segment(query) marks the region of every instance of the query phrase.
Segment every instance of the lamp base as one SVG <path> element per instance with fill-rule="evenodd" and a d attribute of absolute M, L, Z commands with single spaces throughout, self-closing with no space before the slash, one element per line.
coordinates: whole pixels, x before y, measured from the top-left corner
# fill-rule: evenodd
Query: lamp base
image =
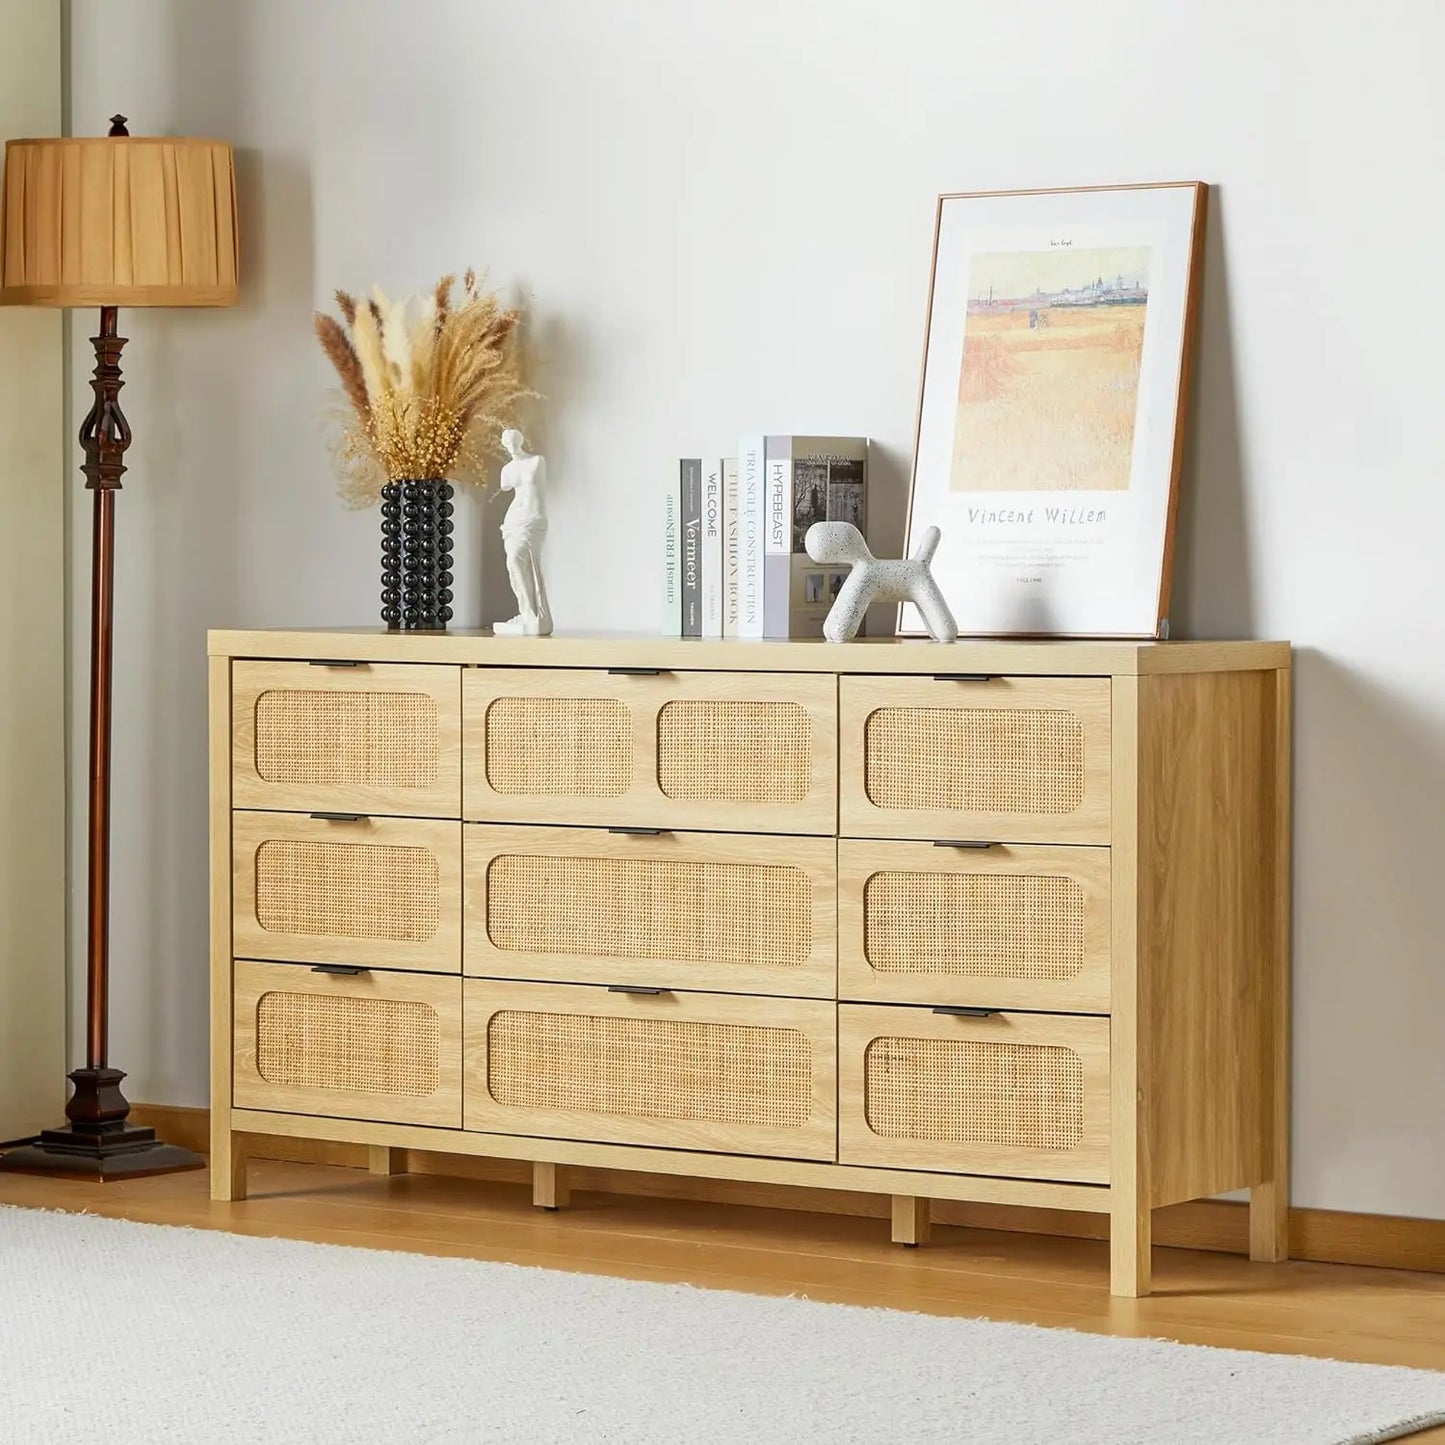
<path fill-rule="evenodd" d="M 190 1151 L 158 1140 L 153 1128 L 128 1124 L 129 1107 L 119 1087 L 125 1073 L 113 1068 L 83 1068 L 69 1074 L 75 1089 L 65 1109 L 70 1122 L 64 1127 L 44 1130 L 36 1143 L 13 1149 L 0 1157 L 0 1172 L 63 1176 L 97 1182 L 178 1172 L 205 1167 L 205 1159 Z"/>
<path fill-rule="evenodd" d="M 0 1156 L 0 1173 L 61 1176 L 98 1183 L 205 1168 L 205 1160 L 192 1152 L 157 1140 L 153 1129 L 124 1125 L 122 1135 L 114 1136 L 99 1144 L 68 1129 L 46 1130 L 40 1143 L 19 1148 Z"/>

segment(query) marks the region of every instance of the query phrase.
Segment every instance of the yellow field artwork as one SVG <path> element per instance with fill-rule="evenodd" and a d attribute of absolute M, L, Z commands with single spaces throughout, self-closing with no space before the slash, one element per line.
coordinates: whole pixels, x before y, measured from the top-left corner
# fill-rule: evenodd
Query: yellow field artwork
<path fill-rule="evenodd" d="M 1147 299 L 1148 248 L 975 256 L 971 268 L 950 484 L 955 491 L 1124 490 L 1129 486 Z"/>

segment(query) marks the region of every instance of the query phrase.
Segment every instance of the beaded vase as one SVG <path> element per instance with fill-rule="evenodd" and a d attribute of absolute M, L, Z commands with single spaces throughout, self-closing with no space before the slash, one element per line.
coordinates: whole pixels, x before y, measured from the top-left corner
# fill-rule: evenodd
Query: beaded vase
<path fill-rule="evenodd" d="M 453 614 L 452 572 L 453 486 L 443 478 L 391 481 L 381 489 L 382 569 L 381 616 L 389 630 L 444 631 Z"/>

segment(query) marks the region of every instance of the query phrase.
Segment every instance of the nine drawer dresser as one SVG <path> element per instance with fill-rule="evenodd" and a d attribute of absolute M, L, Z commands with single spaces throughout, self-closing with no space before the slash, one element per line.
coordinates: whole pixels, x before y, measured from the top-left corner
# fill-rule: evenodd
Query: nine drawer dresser
<path fill-rule="evenodd" d="M 933 1199 L 1058 1208 L 1108 1216 L 1114 1294 L 1148 1292 L 1151 1208 L 1247 1186 L 1252 1257 L 1280 1260 L 1287 1250 L 1290 654 L 1274 643 L 761 642 L 290 631 L 213 633 L 210 644 L 213 1010 L 212 1179 L 216 1199 L 244 1198 L 247 1135 L 284 1135 L 368 1145 L 374 1170 L 403 1168 L 409 1148 L 530 1161 L 537 1204 L 567 1203 L 567 1165 L 864 1191 L 892 1196 L 893 1238 L 922 1244 Z"/>

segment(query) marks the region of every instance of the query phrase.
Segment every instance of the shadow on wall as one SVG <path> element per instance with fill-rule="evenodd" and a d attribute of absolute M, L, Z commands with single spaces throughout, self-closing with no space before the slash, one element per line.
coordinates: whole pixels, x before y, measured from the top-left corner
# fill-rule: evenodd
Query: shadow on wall
<path fill-rule="evenodd" d="M 194 804 L 207 795 L 205 630 L 232 621 L 245 607 L 248 490 L 240 486 L 266 452 L 265 432 L 253 419 L 270 414 L 278 388 L 295 384 L 243 363 L 266 343 L 258 334 L 282 316 L 309 316 L 313 296 L 311 183 L 308 170 L 293 158 L 236 145 L 242 283 L 240 305 L 235 309 L 130 312 L 136 435 L 120 566 L 134 572 L 120 625 L 130 637 L 129 659 L 120 671 L 146 677 L 146 686 L 130 688 L 123 703 L 132 716 L 121 768 L 127 806 L 116 810 L 117 870 L 116 893 L 117 1019 L 129 1061 L 145 1065 L 133 1097 L 180 1098 L 188 1078 L 206 1077 L 207 1041 L 195 1021 L 206 1018 L 208 885 L 205 809 Z M 249 48 L 244 7 L 175 7 L 171 13 L 169 94 L 132 103 L 145 131 L 229 135 L 243 113 Z M 272 470 L 271 485 L 295 485 Z"/>
<path fill-rule="evenodd" d="M 589 377 L 589 355 L 581 333 L 560 313 L 536 310 L 531 289 L 520 285 L 513 296 L 502 298 L 523 307 L 523 374 L 540 395 L 521 404 L 517 419 L 529 449 L 547 457 L 547 507 L 553 516 L 563 504 L 569 517 L 585 517 L 601 504 L 596 478 L 572 473 L 562 442 L 563 428 L 548 428 L 548 416 L 561 416 L 581 395 Z M 469 558 L 481 559 L 481 618 L 458 617 L 460 625 L 487 624 L 513 617 L 518 607 L 507 578 L 505 555 L 499 529 L 511 496 L 500 492 L 496 481 L 503 460 L 499 456 L 490 470 L 487 488 L 476 493 L 475 520 L 466 528 L 477 540 L 476 551 L 468 550 Z M 564 630 L 587 630 L 588 619 L 561 619 L 557 625 Z M 544 545 L 543 566 L 545 575 L 549 558 Z M 458 566 L 463 564 L 459 547 Z"/>
<path fill-rule="evenodd" d="M 1296 1176 L 1295 1199 L 1304 1206 L 1329 1198 L 1333 1207 L 1428 1214 L 1445 1189 L 1445 1152 L 1413 1149 L 1410 1178 L 1401 1178 L 1399 1140 L 1439 1135 L 1439 1100 L 1445 1096 L 1445 1051 L 1440 1048 L 1440 1021 L 1445 1015 L 1445 820 L 1445 735 L 1426 707 L 1307 647 L 1295 653 L 1296 932 L 1294 954 L 1295 1116 L 1300 1156 L 1311 1160 L 1311 1177 Z M 1394 1099 L 1388 1118 L 1364 1100 Z M 1330 1049 L 1331 1041 L 1349 1040 L 1347 1049 Z"/>
<path fill-rule="evenodd" d="M 1435 1101 L 1445 1095 L 1445 1052 L 1438 1048 L 1439 1019 L 1445 1015 L 1445 891 L 1440 882 L 1445 846 L 1439 803 L 1445 798 L 1445 740 L 1425 709 L 1313 648 L 1295 650 L 1295 928 L 1293 958 L 1296 1157 L 1310 1160 L 1311 1176 L 1295 1173 L 1295 1202 L 1396 1213 L 1411 1206 L 1424 1215 L 1445 1186 L 1445 1156 L 1416 1150 L 1415 1178 L 1398 1177 L 1400 1137 L 1428 1137 L 1439 1128 Z M 1214 188 L 1206 236 L 1204 286 L 1181 498 L 1173 607 L 1174 636 L 1225 637 L 1258 636 L 1248 502 L 1256 485 L 1242 444 L 1226 249 L 1227 196 Z M 1400 1101 L 1392 1122 L 1361 1102 L 1387 1089 Z M 1360 1162 L 1379 1158 L 1380 1170 L 1361 1172 Z M 1332 1050 L 1329 1041 L 1350 1038 L 1349 1051 Z M 1420 1061 L 1429 1059 L 1432 1077 L 1420 1078 Z M 1368 1090 L 1360 1086 L 1366 1069 L 1375 1081 Z"/>
<path fill-rule="evenodd" d="M 902 557 L 905 544 L 911 477 L 911 457 L 872 441 L 868 453 L 868 542 L 875 556 L 886 558 Z M 868 611 L 865 635 L 871 637 L 887 637 L 893 634 L 898 614 L 895 603 L 873 605 Z"/>
<path fill-rule="evenodd" d="M 1186 445 L 1177 529 L 1171 624 L 1173 637 L 1246 638 L 1254 636 L 1254 601 L 1251 577 L 1251 548 L 1246 501 L 1251 481 L 1241 442 L 1224 232 L 1227 211 L 1224 188 L 1210 188 L 1203 280 L 1197 341 L 1196 367 L 1185 419 Z"/>

